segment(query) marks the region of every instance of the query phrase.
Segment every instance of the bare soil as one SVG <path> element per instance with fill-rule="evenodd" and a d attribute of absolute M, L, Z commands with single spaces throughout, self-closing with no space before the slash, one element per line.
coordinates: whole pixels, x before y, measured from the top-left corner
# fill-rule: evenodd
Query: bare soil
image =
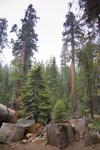
<path fill-rule="evenodd" d="M 59 150 L 59 148 L 54 146 L 47 145 L 34 143 L 23 144 L 19 143 L 14 143 L 10 145 L 2 144 L 0 144 L 0 150 Z M 96 144 L 91 146 L 84 146 L 84 144 L 81 140 L 81 142 L 72 143 L 65 149 L 63 150 L 100 150 L 100 144 Z"/>

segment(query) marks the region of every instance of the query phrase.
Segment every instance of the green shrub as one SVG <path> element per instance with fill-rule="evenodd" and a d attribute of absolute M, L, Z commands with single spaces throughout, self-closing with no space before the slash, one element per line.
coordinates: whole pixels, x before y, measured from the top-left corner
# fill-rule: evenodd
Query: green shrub
<path fill-rule="evenodd" d="M 96 131 L 100 131 L 100 120 L 94 119 L 92 122 L 92 129 Z"/>
<path fill-rule="evenodd" d="M 67 115 L 67 112 L 63 101 L 62 100 L 58 100 L 55 105 L 52 112 L 52 118 L 54 122 L 63 122 Z"/>

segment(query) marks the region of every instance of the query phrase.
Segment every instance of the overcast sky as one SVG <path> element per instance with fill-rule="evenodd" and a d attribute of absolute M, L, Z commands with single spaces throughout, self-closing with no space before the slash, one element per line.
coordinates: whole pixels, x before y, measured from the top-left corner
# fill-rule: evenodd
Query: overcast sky
<path fill-rule="evenodd" d="M 38 43 L 39 49 L 38 47 L 38 51 L 37 55 L 35 52 L 35 58 L 36 56 L 37 60 L 44 60 L 44 61 L 48 60 L 51 56 L 55 56 L 58 64 L 60 64 L 60 57 L 62 46 L 62 39 L 63 23 L 65 20 L 65 16 L 68 10 L 68 6 L 67 3 L 72 1 L 74 0 L 0 0 L 0 16 L 1 18 L 5 17 L 8 21 L 9 29 L 13 26 L 12 25 L 16 23 L 16 24 L 20 25 L 20 19 L 22 19 L 24 17 L 25 11 L 27 8 L 29 4 L 33 4 L 34 7 L 37 13 L 37 16 L 40 17 L 40 20 L 38 20 L 36 31 L 38 35 L 39 42 Z M 11 50 L 10 50 L 7 48 L 5 52 L 5 58 L 6 62 L 10 62 L 11 58 Z"/>

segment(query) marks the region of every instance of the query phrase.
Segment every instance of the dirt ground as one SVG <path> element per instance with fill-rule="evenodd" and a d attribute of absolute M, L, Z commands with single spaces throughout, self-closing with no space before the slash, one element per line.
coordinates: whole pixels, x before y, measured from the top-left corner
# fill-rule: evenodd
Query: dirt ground
<path fill-rule="evenodd" d="M 48 145 L 38 144 L 34 143 L 22 144 L 18 143 L 14 143 L 10 145 L 0 144 L 0 150 L 59 150 L 59 148 L 57 147 L 52 146 Z M 82 142 L 78 142 L 70 144 L 66 149 L 63 150 L 100 150 L 100 144 L 98 144 L 91 146 L 87 146 L 87 147 L 83 145 L 85 144 L 81 141 Z"/>

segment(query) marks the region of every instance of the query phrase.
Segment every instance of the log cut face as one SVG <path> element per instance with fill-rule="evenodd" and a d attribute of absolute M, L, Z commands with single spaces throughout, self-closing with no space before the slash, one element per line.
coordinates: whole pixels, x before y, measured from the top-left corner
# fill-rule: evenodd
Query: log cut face
<path fill-rule="evenodd" d="M 19 117 L 19 114 L 15 111 L 9 108 L 2 104 L 0 104 L 0 124 L 4 123 L 2 122 L 16 123 Z"/>

